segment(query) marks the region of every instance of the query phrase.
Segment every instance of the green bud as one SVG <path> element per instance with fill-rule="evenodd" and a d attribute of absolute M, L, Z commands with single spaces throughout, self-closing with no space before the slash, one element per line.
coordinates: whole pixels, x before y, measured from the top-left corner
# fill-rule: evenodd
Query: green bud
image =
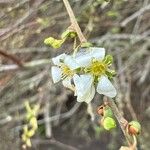
<path fill-rule="evenodd" d="M 103 126 L 106 130 L 110 130 L 116 127 L 116 123 L 114 119 L 110 117 L 105 117 L 107 118 L 104 118 L 103 122 Z"/>
<path fill-rule="evenodd" d="M 88 42 L 85 42 L 81 44 L 82 49 L 83 48 L 87 48 L 92 47 L 92 44 Z"/>
<path fill-rule="evenodd" d="M 50 38 L 46 38 L 44 41 L 45 44 L 51 46 L 56 49 L 59 48 L 60 48 L 64 41 L 62 40 L 58 40 L 52 37 L 48 37 Z"/>
<path fill-rule="evenodd" d="M 128 126 L 128 130 L 129 134 L 135 134 L 133 135 L 139 134 L 141 130 L 141 126 L 139 122 L 137 121 L 131 121 Z"/>
<path fill-rule="evenodd" d="M 63 32 L 61 36 L 62 39 L 68 38 L 68 37 L 72 38 L 76 37 L 77 33 L 76 35 L 76 32 L 69 30 L 67 30 Z"/>
<path fill-rule="evenodd" d="M 76 32 L 71 32 L 70 34 L 70 38 L 73 38 L 77 36 Z"/>

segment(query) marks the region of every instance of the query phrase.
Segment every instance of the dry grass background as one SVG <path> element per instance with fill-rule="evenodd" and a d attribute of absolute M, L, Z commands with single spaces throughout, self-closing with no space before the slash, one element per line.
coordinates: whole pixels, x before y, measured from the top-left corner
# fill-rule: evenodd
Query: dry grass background
<path fill-rule="evenodd" d="M 85 104 L 78 104 L 72 92 L 66 89 L 60 84 L 54 85 L 51 80 L 50 70 L 51 66 L 50 58 L 51 58 L 63 52 L 71 53 L 71 40 L 60 49 L 54 50 L 44 45 L 42 40 L 49 36 L 59 37 L 62 32 L 69 26 L 69 19 L 65 9 L 61 0 L 10 0 L 4 1 L 0 0 L 0 41 L 1 45 L 0 50 L 0 149 L 7 150 L 20 149 L 20 136 L 25 114 L 24 101 L 28 100 L 31 104 L 40 103 L 41 107 L 38 118 L 39 126 L 39 130 L 32 140 L 33 144 L 33 149 L 39 150 L 46 149 L 90 149 L 115 150 L 119 148 L 124 141 L 124 137 L 119 129 L 114 130 L 111 134 L 98 127 L 98 117 L 95 112 L 97 106 L 102 103 L 102 98 L 97 94 L 92 104 L 96 120 L 92 123 L 87 113 Z M 114 67 L 117 71 L 117 75 L 115 79 L 115 84 L 119 92 L 116 101 L 122 114 L 129 120 L 138 119 L 142 125 L 142 132 L 139 138 L 139 150 L 150 150 L 150 145 L 149 141 L 150 137 L 150 104 L 149 100 L 150 86 L 150 0 L 112 0 L 107 4 L 101 0 L 70 0 L 72 6 L 82 30 L 88 39 L 97 46 L 102 46 L 106 48 L 107 53 L 111 53 L 114 57 Z M 48 117 L 50 122 L 45 122 Z M 52 136 L 53 138 L 48 140 L 47 138 Z"/>

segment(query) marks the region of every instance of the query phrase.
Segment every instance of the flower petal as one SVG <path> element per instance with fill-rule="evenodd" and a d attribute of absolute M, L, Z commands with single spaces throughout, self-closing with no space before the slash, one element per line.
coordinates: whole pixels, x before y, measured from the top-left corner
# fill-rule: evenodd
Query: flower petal
<path fill-rule="evenodd" d="M 60 81 L 61 80 L 61 76 L 62 74 L 61 69 L 55 66 L 52 66 L 51 71 L 53 82 L 56 83 Z"/>
<path fill-rule="evenodd" d="M 95 93 L 95 89 L 94 85 L 90 85 L 92 86 L 84 93 L 85 94 L 80 97 L 78 95 L 77 100 L 79 102 L 83 102 L 83 101 L 87 103 L 90 103 L 94 97 Z"/>
<path fill-rule="evenodd" d="M 65 78 L 62 82 L 63 85 L 68 88 L 72 90 L 74 90 L 74 87 L 71 83 L 71 79 L 73 78 L 70 77 L 66 77 L 68 78 Z"/>
<path fill-rule="evenodd" d="M 66 56 L 66 54 L 64 53 L 62 54 L 57 56 L 53 58 L 52 57 L 52 61 L 54 64 L 59 66 L 60 64 L 60 60 L 62 59 L 63 61 Z"/>
<path fill-rule="evenodd" d="M 80 67 L 77 63 L 76 61 L 72 56 L 66 55 L 64 61 L 65 64 L 72 70 L 76 69 Z"/>
<path fill-rule="evenodd" d="M 82 51 L 78 52 L 75 58 L 77 63 L 81 66 L 79 67 L 86 67 L 90 65 L 92 59 L 95 58 L 99 60 L 100 60 L 104 59 L 105 53 L 105 49 L 103 48 L 93 47 L 89 47 L 91 48 L 80 50 Z"/>
<path fill-rule="evenodd" d="M 97 92 L 100 94 L 102 94 L 112 98 L 116 96 L 117 93 L 115 88 L 110 81 L 106 76 L 101 76 L 99 79 L 99 81 L 97 87 Z"/>
<path fill-rule="evenodd" d="M 75 87 L 75 91 L 76 89 L 75 93 L 77 96 L 77 101 L 79 102 L 81 102 L 86 101 L 84 102 L 89 103 L 93 98 L 95 94 L 95 89 L 93 83 L 93 79 L 91 75 L 85 75 L 77 76 L 79 75 L 74 75 L 73 79 L 74 81 Z"/>
<path fill-rule="evenodd" d="M 105 49 L 104 48 L 96 47 L 90 47 L 89 51 L 91 52 L 91 57 L 96 58 L 99 60 L 103 60 L 105 56 Z"/>

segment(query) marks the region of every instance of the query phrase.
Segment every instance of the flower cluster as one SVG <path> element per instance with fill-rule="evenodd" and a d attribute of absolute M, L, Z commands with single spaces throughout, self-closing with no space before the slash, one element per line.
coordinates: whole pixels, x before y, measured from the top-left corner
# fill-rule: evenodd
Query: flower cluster
<path fill-rule="evenodd" d="M 62 80 L 62 84 L 66 87 L 74 91 L 78 102 L 84 102 L 89 103 L 93 99 L 96 92 L 96 91 L 100 94 L 106 95 L 107 96 L 111 98 L 115 97 L 117 93 L 115 88 L 112 84 L 110 80 L 111 80 L 115 73 L 115 71 L 110 69 L 113 59 L 110 55 L 105 56 L 105 48 L 91 47 L 90 48 L 86 48 L 82 49 L 78 52 L 77 52 L 75 56 L 68 55 L 64 53 L 54 58 L 52 58 L 52 62 L 53 62 L 55 66 L 52 66 L 52 78 L 55 84 L 56 83 Z"/>
<path fill-rule="evenodd" d="M 24 142 L 23 147 L 24 148 L 26 149 L 27 147 L 31 147 L 31 137 L 34 136 L 35 133 L 38 128 L 37 118 L 36 117 L 38 113 L 40 107 L 39 104 L 37 104 L 32 107 L 30 105 L 28 101 L 26 101 L 25 104 L 26 112 L 27 110 L 26 119 L 27 123 L 23 128 L 22 141 Z"/>

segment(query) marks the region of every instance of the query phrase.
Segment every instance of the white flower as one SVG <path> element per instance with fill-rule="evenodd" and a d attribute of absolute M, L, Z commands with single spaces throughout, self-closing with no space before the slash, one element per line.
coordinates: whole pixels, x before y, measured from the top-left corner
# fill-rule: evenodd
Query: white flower
<path fill-rule="evenodd" d="M 60 81 L 61 79 L 62 81 L 62 82 L 64 86 L 73 90 L 73 86 L 74 87 L 71 83 L 72 76 L 73 77 L 75 74 L 75 68 L 76 70 L 79 66 L 72 57 L 72 56 L 67 55 L 64 53 L 54 58 L 52 58 L 52 62 L 53 62 L 55 66 L 52 66 L 51 71 L 53 82 L 56 83 Z"/>
<path fill-rule="evenodd" d="M 110 66 L 111 62 L 109 59 L 105 58 L 105 49 L 103 48 L 92 47 L 87 50 L 82 52 L 77 53 L 76 57 L 75 58 L 77 64 L 81 67 L 83 67 L 83 68 L 86 73 L 87 74 L 79 75 L 81 76 L 75 75 L 73 78 L 75 86 L 77 98 L 77 101 L 82 102 L 84 101 L 88 103 L 92 100 L 95 94 L 95 90 L 94 86 L 95 84 L 97 85 L 96 90 L 99 94 L 102 94 L 112 98 L 116 96 L 116 90 L 108 78 L 107 74 L 110 73 L 108 67 Z"/>

